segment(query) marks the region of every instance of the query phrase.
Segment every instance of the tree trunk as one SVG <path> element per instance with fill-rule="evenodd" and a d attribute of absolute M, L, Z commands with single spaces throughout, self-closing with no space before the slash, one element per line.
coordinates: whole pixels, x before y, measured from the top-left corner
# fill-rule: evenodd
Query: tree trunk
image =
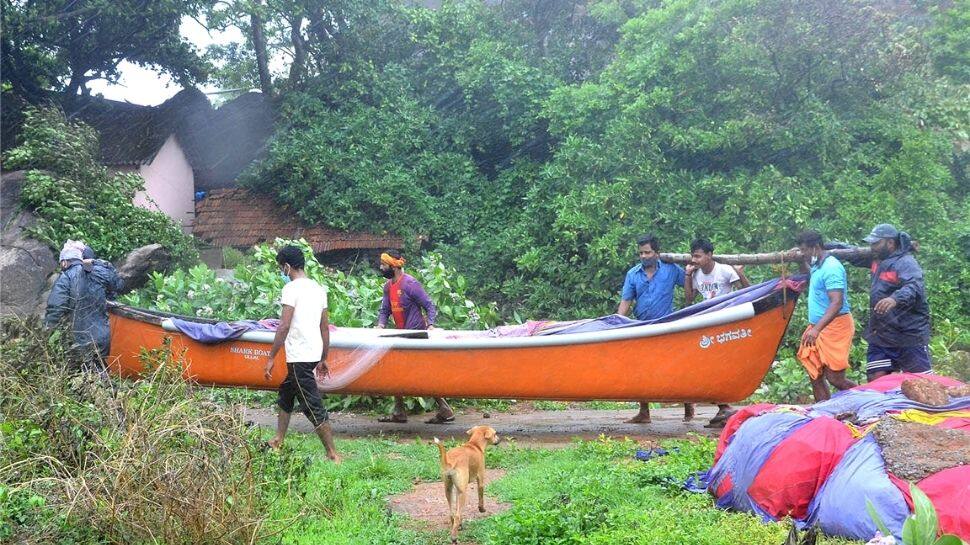
<path fill-rule="evenodd" d="M 261 92 L 268 98 L 273 98 L 274 94 L 271 76 L 268 67 L 268 60 L 267 45 L 264 33 L 264 24 L 261 15 L 259 12 L 262 6 L 261 2 L 257 4 L 251 13 L 251 36 L 254 46 Z"/>
<path fill-rule="evenodd" d="M 302 32 L 303 17 L 300 15 L 293 15 L 287 19 L 291 27 L 291 40 L 294 52 L 294 57 L 290 68 L 288 80 L 288 85 L 290 89 L 295 89 L 303 79 L 306 68 L 307 53 L 305 41 Z"/>
<path fill-rule="evenodd" d="M 717 262 L 732 265 L 757 265 L 776 264 L 797 262 L 802 259 L 801 252 L 795 249 L 785 251 L 756 254 L 718 254 L 714 257 Z M 844 260 L 859 259 L 872 259 L 872 251 L 868 248 L 855 247 L 851 248 L 826 250 L 832 255 Z M 670 263 L 687 264 L 691 262 L 691 254 L 660 253 L 660 259 Z"/>

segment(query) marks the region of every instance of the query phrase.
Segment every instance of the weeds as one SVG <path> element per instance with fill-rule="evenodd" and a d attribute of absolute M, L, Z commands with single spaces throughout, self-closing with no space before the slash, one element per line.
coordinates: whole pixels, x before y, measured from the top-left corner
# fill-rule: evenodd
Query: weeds
<path fill-rule="evenodd" d="M 68 373 L 63 345 L 38 329 L 19 323 L 6 323 L 3 328 L 0 389 L 4 394 L 1 407 L 4 425 L 0 430 L 0 537 L 25 541 L 72 541 L 110 543 L 252 543 L 273 532 L 266 519 L 267 501 L 254 462 L 256 454 L 251 436 L 237 414 L 198 404 L 181 378 L 182 360 L 167 348 L 143 353 L 146 371 L 144 380 L 118 383 L 89 374 Z"/>

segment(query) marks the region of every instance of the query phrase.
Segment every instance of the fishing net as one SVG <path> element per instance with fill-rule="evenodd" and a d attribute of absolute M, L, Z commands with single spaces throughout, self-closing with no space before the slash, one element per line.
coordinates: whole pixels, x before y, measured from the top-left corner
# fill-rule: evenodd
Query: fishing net
<path fill-rule="evenodd" d="M 348 350 L 332 350 L 328 358 L 327 364 L 329 369 L 329 374 L 325 377 L 317 377 L 318 388 L 325 392 L 338 390 L 344 388 L 354 382 L 377 364 L 390 349 L 390 344 L 383 343 L 363 346 Z"/>

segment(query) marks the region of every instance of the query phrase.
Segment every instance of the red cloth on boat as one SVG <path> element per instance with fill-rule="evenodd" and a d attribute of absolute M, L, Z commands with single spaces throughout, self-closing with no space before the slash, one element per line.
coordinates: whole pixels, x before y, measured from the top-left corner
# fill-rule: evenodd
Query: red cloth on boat
<path fill-rule="evenodd" d="M 850 429 L 840 421 L 824 416 L 813 419 L 786 438 L 777 446 L 762 466 L 748 490 L 749 496 L 766 512 L 777 519 L 790 516 L 796 519 L 803 519 L 807 516 L 810 503 L 849 447 L 856 441 Z"/>
<path fill-rule="evenodd" d="M 872 390 L 880 392 L 885 392 L 900 388 L 903 381 L 911 379 L 923 378 L 937 382 L 947 387 L 961 386 L 963 383 L 949 377 L 931 374 L 901 373 L 892 373 L 866 384 L 857 385 L 853 390 Z"/>
<path fill-rule="evenodd" d="M 942 470 L 923 479 L 917 483 L 917 487 L 929 497 L 935 507 L 940 524 L 940 528 L 943 533 L 953 534 L 964 540 L 970 540 L 970 465 L 964 465 Z"/>
<path fill-rule="evenodd" d="M 731 492 L 733 488 L 733 484 L 731 475 L 727 473 L 727 475 L 718 486 L 714 493 L 715 498 L 720 498 L 727 494 Z"/>
<path fill-rule="evenodd" d="M 774 409 L 777 405 L 768 403 L 759 403 L 743 407 L 730 417 L 720 435 L 715 454 L 714 463 L 715 465 L 727 447 L 734 434 L 747 419 L 755 416 L 759 416 Z"/>
<path fill-rule="evenodd" d="M 936 425 L 938 428 L 958 430 L 970 433 L 970 418 L 962 417 L 950 417 Z M 970 509 L 969 505 L 967 509 Z"/>

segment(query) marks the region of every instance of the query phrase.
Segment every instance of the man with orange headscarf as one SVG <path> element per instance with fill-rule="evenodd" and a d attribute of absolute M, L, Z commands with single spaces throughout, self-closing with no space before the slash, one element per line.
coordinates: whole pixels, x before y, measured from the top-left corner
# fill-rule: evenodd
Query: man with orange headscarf
<path fill-rule="evenodd" d="M 413 276 L 403 273 L 403 267 L 406 261 L 398 250 L 388 250 L 381 255 L 380 272 L 387 280 L 384 286 L 383 298 L 378 318 L 378 328 L 386 327 L 388 318 L 392 318 L 395 326 L 400 329 L 409 329 L 416 330 L 433 329 L 437 313 L 436 307 L 421 284 Z M 455 414 L 444 398 L 435 398 L 438 413 L 426 423 L 440 424 L 453 421 Z M 395 396 L 394 410 L 390 416 L 378 419 L 381 422 L 406 423 L 408 418 L 402 396 Z"/>

